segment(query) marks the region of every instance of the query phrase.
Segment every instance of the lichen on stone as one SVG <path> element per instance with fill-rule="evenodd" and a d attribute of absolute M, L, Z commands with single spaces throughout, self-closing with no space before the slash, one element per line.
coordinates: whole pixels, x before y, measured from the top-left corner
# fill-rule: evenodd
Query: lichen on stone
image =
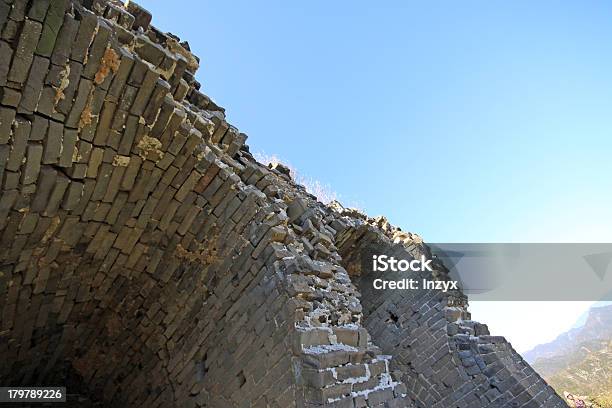
<path fill-rule="evenodd" d="M 144 135 L 138 143 L 137 147 L 140 151 L 139 156 L 145 160 L 149 159 L 156 162 L 162 159 L 164 155 L 163 151 L 161 149 L 163 144 L 156 138 Z"/>
<path fill-rule="evenodd" d="M 90 104 L 88 103 L 82 111 L 80 116 L 78 128 L 79 130 L 92 123 L 92 120 L 93 116 Z"/>
<path fill-rule="evenodd" d="M 113 159 L 112 165 L 116 167 L 126 167 L 128 166 L 130 161 L 130 157 L 129 156 L 116 155 Z"/>
<path fill-rule="evenodd" d="M 70 66 L 66 64 L 66 67 L 62 70 L 60 78 L 60 82 L 59 86 L 54 88 L 55 92 L 54 105 L 57 105 L 61 100 L 65 98 L 64 90 L 68 87 L 70 82 L 69 80 L 70 70 Z"/>
<path fill-rule="evenodd" d="M 78 147 L 75 146 L 74 150 L 73 151 L 72 158 L 72 162 L 77 162 L 81 160 L 82 158 L 82 157 L 79 153 Z"/>
<path fill-rule="evenodd" d="M 111 72 L 116 73 L 119 67 L 119 57 L 117 53 L 111 48 L 107 48 L 101 60 L 100 66 L 97 71 L 94 78 L 94 83 L 99 86 L 106 78 Z"/>

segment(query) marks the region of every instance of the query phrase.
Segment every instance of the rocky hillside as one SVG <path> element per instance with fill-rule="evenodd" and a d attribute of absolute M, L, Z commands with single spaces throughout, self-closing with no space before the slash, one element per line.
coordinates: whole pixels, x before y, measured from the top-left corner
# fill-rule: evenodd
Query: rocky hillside
<path fill-rule="evenodd" d="M 584 325 L 573 329 L 561 335 L 557 339 L 550 343 L 538 346 L 525 354 L 525 358 L 549 383 L 561 396 L 565 391 L 573 394 L 597 397 L 602 401 L 612 395 L 612 305 L 601 307 L 595 307 L 590 310 Z"/>

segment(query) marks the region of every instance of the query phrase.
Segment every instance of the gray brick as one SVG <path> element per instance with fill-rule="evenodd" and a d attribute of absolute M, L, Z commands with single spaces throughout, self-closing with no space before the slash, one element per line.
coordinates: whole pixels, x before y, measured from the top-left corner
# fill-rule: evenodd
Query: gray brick
<path fill-rule="evenodd" d="M 113 79 L 109 88 L 107 99 L 108 100 L 115 103 L 118 103 L 122 92 L 127 82 L 127 80 L 134 64 L 134 58 L 130 52 L 122 48 L 121 48 L 119 52 L 120 58 L 120 64 L 118 70 Z"/>
<path fill-rule="evenodd" d="M 49 120 L 46 118 L 38 115 L 34 115 L 32 125 L 30 136 L 30 141 L 43 141 L 47 133 L 49 125 Z"/>
<path fill-rule="evenodd" d="M 109 132 L 115 113 L 117 106 L 113 103 L 109 102 L 105 102 L 99 120 L 95 136 L 93 140 L 93 143 L 98 146 L 105 146 L 107 142 L 109 136 Z"/>
<path fill-rule="evenodd" d="M 18 90 L 6 87 L 0 89 L 0 104 L 6 106 L 17 108 L 18 105 L 21 98 L 21 94 Z"/>
<path fill-rule="evenodd" d="M 144 112 L 148 102 L 155 88 L 155 86 L 159 78 L 159 74 L 151 70 L 147 70 L 145 76 L 132 105 L 130 111 L 133 115 L 141 116 Z"/>
<path fill-rule="evenodd" d="M 67 13 L 63 18 L 63 23 L 57 37 L 51 56 L 52 63 L 59 65 L 64 65 L 66 64 L 71 53 L 71 49 L 74 43 L 75 37 L 79 28 L 79 22 Z"/>
<path fill-rule="evenodd" d="M 100 66 L 101 61 L 109 42 L 111 31 L 107 24 L 99 20 L 98 25 L 98 30 L 90 47 L 86 63 L 82 75 L 86 78 L 93 79 Z"/>
<path fill-rule="evenodd" d="M 40 41 L 36 50 L 37 54 L 47 57 L 50 57 L 54 48 L 58 34 L 61 30 L 61 27 L 64 20 L 64 16 L 70 0 L 51 0 L 47 12 L 42 29 L 42 33 L 40 36 Z"/>
<path fill-rule="evenodd" d="M 28 79 L 23 91 L 18 110 L 18 112 L 31 114 L 36 110 L 43 86 L 43 82 L 49 66 L 49 60 L 38 56 L 35 56 L 32 63 Z"/>
<path fill-rule="evenodd" d="M 32 203 L 31 208 L 32 212 L 42 212 L 46 208 L 49 197 L 53 189 L 57 175 L 57 171 L 49 166 L 41 166 L 37 184 L 36 194 Z"/>
<path fill-rule="evenodd" d="M 38 144 L 30 144 L 27 148 L 27 153 L 26 164 L 25 169 L 23 173 L 23 178 L 22 182 L 24 185 L 36 183 L 40 169 L 42 156 L 43 152 L 43 147 Z"/>
<path fill-rule="evenodd" d="M 16 113 L 14 109 L 7 108 L 0 106 L 0 145 L 5 144 L 9 142 L 12 130 L 12 125 L 15 118 Z"/>
<path fill-rule="evenodd" d="M 79 22 L 80 22 L 79 26 L 72 48 L 70 58 L 81 63 L 84 63 L 86 57 L 95 32 L 98 24 L 98 19 L 96 15 L 87 9 L 79 9 L 77 14 L 80 18 Z"/>
<path fill-rule="evenodd" d="M 10 64 L 11 58 L 12 60 L 13 51 L 10 46 L 10 45 L 3 41 L 0 41 L 0 61 L 6 61 L 6 63 L 0 64 L 0 86 L 5 86 L 9 72 Z M 0 3 L 0 7 L 3 5 Z"/>
<path fill-rule="evenodd" d="M 71 181 L 66 176 L 61 173 L 57 173 L 57 177 L 55 180 L 55 184 L 52 189 L 47 202 L 43 215 L 48 216 L 54 216 L 57 212 L 59 208 L 62 201 L 64 195 Z"/>
<path fill-rule="evenodd" d="M 33 2 L 32 1 L 30 9 L 28 12 L 28 17 L 33 20 L 43 23 L 49 7 L 50 0 L 37 0 Z"/>
<path fill-rule="evenodd" d="M 71 167 L 73 160 L 73 156 L 75 152 L 75 146 L 77 139 L 77 130 L 73 129 L 65 129 L 64 132 L 62 142 L 62 149 L 59 162 L 59 166 L 64 167 Z"/>
<path fill-rule="evenodd" d="M 83 123 L 81 123 L 83 112 L 86 107 L 90 107 L 91 102 L 90 99 L 92 87 L 92 82 L 82 78 L 79 82 L 75 100 L 71 110 L 65 121 L 66 126 L 73 128 L 82 127 Z M 89 115 L 85 115 L 88 119 L 92 120 Z"/>
<path fill-rule="evenodd" d="M 11 9 L 10 5 L 6 3 L 0 2 L 0 32 L 1 32 L 8 19 Z"/>
<path fill-rule="evenodd" d="M 67 192 L 65 196 L 61 207 L 67 210 L 71 210 L 75 209 L 79 202 L 83 194 L 84 187 L 84 183 L 72 181 L 69 186 Z"/>
<path fill-rule="evenodd" d="M 4 173 L 6 166 L 6 164 L 10 154 L 11 148 L 9 145 L 0 145 L 0 185 L 4 179 Z"/>
<path fill-rule="evenodd" d="M 34 51 L 38 42 L 41 33 L 42 27 L 40 23 L 33 20 L 25 20 L 25 22 L 13 59 L 8 77 L 10 81 L 22 84 L 26 81 L 28 74 L 34 55 Z"/>
<path fill-rule="evenodd" d="M 46 136 L 44 142 L 44 151 L 42 163 L 47 164 L 55 164 L 59 163 L 62 148 L 64 127 L 63 128 L 62 124 L 54 121 L 50 121 Z"/>
<path fill-rule="evenodd" d="M 61 97 L 57 98 L 58 102 L 56 105 L 56 110 L 64 114 L 68 115 L 73 104 L 76 93 L 78 88 L 82 70 L 83 68 L 79 62 L 71 61 L 68 66 L 69 72 L 66 78 L 67 84 L 61 93 Z M 64 71 L 65 76 L 66 71 Z"/>
<path fill-rule="evenodd" d="M 6 167 L 7 170 L 16 171 L 20 168 L 24 159 L 28 140 L 31 128 L 31 123 L 20 117 L 16 117 L 13 127 L 13 131 L 11 151 Z"/>

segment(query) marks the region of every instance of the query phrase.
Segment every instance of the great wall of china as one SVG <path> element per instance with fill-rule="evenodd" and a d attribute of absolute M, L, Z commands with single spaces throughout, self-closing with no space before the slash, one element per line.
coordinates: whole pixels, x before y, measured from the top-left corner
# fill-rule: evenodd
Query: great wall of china
<path fill-rule="evenodd" d="M 271 168 L 253 159 L 245 135 L 226 121 L 224 111 L 202 92 L 195 76 L 199 63 L 185 42 L 152 26 L 150 13 L 136 4 L 104 0 L 0 0 L 0 357 L 0 385 L 62 384 L 83 397 L 77 406 L 152 407 L 414 407 L 425 408 L 524 407 L 567 407 L 564 403 L 502 337 L 490 336 L 486 326 L 471 320 L 462 292 L 382 295 L 363 284 L 362 260 L 374 253 L 417 257 L 429 251 L 419 236 L 399 230 L 381 217 L 373 219 L 335 203 L 326 206 L 293 182 L 283 165 Z M 447 280 L 445 269 L 440 265 L 426 277 Z"/>

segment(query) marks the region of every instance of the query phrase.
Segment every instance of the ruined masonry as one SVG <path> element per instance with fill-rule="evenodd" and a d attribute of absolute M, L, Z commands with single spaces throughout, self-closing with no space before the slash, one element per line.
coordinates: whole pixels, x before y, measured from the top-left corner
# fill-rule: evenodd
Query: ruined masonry
<path fill-rule="evenodd" d="M 194 76 L 200 62 L 184 41 L 151 25 L 151 14 L 136 4 L 102 0 L 0 0 L 0 331 L 0 385 L 66 385 L 76 407 L 409 407 L 432 408 L 512 407 L 567 407 L 548 385 L 530 368 L 503 338 L 489 335 L 486 326 L 470 320 L 466 298 L 459 292 L 443 294 L 439 292 L 382 296 L 364 285 L 361 260 L 374 253 L 419 256 L 429 252 L 419 237 L 335 203 L 326 207 L 293 181 L 284 166 L 270 168 L 256 161 L 245 144 L 246 136 L 225 121 L 224 110 L 203 93 Z M 444 267 L 438 264 L 433 278 L 448 279 Z"/>

